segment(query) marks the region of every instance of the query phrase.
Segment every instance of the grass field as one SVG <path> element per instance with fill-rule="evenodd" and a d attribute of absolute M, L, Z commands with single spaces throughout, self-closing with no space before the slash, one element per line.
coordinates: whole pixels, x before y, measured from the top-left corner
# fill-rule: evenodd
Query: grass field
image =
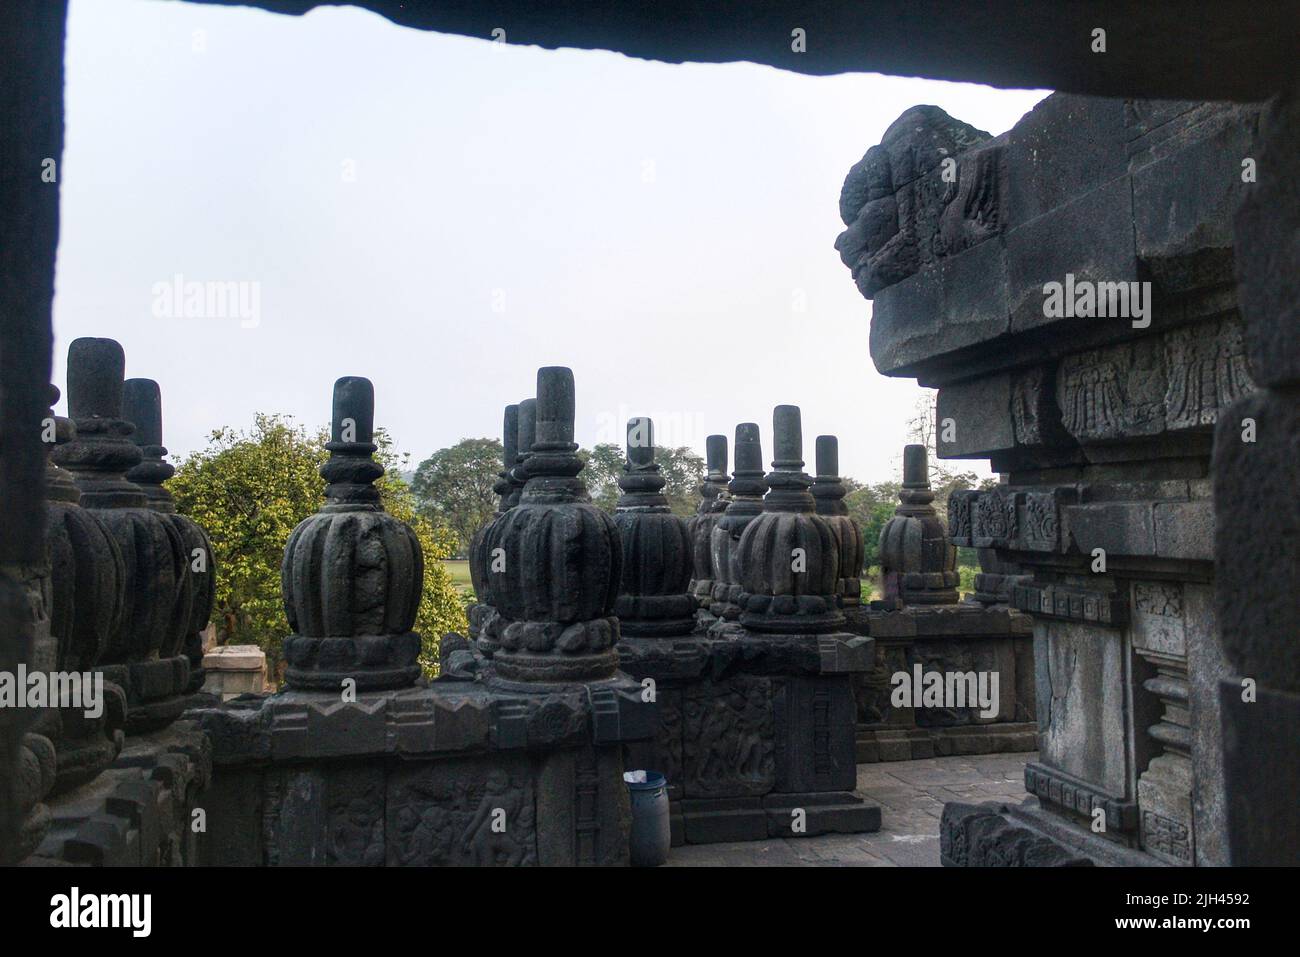
<path fill-rule="evenodd" d="M 473 594 L 473 590 L 468 561 L 464 560 L 447 560 L 442 562 L 456 588 L 463 593 Z"/>

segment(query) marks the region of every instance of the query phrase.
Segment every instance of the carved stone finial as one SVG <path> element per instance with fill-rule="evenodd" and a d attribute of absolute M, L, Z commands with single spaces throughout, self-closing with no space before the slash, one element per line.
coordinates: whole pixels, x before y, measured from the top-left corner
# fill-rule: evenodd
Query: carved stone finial
<path fill-rule="evenodd" d="M 819 633 L 833 631 L 845 623 L 838 605 L 839 547 L 828 521 L 815 513 L 815 501 L 809 491 L 813 480 L 803 472 L 801 417 L 799 407 L 783 405 L 774 410 L 774 435 L 775 457 L 767 481 L 770 488 L 761 514 L 749 522 L 739 541 L 738 559 L 743 589 L 741 624 L 754 631 L 794 633 Z"/>
<path fill-rule="evenodd" d="M 374 460 L 373 425 L 374 393 L 369 379 L 345 376 L 335 382 L 329 459 L 319 469 L 327 484 L 325 506 L 295 527 L 287 544 L 281 572 L 285 608 L 294 634 L 285 639 L 286 678 L 291 688 L 338 691 L 345 679 L 354 679 L 358 691 L 408 686 L 419 677 L 420 636 L 412 630 L 422 594 L 424 560 L 420 543 L 409 526 L 384 512 L 376 482 L 385 469 Z"/>
<path fill-rule="evenodd" d="M 489 554 L 500 550 L 501 562 L 490 587 L 498 613 L 487 626 L 487 638 L 498 645 L 493 658 L 498 679 L 530 687 L 582 683 L 613 677 L 617 669 L 618 620 L 612 613 L 623 573 L 621 543 L 613 519 L 590 503 L 579 473 L 583 466 L 573 440 L 575 400 L 572 371 L 562 367 L 546 367 L 537 372 L 536 437 L 519 470 L 526 481 L 518 504 L 493 525 L 486 541 Z M 521 448 L 532 413 L 523 402 L 520 412 Z"/>
<path fill-rule="evenodd" d="M 880 547 L 883 598 L 885 602 L 919 605 L 949 604 L 959 600 L 956 589 L 959 580 L 956 568 L 956 549 L 948 540 L 947 533 L 932 504 L 934 497 L 928 478 L 928 453 L 925 446 L 912 444 L 904 448 L 904 480 L 895 514 L 881 530 Z"/>
<path fill-rule="evenodd" d="M 114 538 L 125 564 L 123 618 L 99 661 L 107 679 L 126 689 L 128 698 L 127 732 L 152 730 L 167 725 L 184 710 L 190 678 L 189 659 L 183 652 L 190 609 L 177 606 L 186 600 L 190 561 L 185 542 L 173 521 L 148 507 L 148 496 L 124 474 L 142 463 L 142 451 L 133 443 L 134 425 L 122 417 L 125 357 L 121 346 L 111 339 L 79 338 L 70 345 L 68 363 L 68 405 L 76 427 L 75 439 L 57 447 L 52 458 L 70 471 L 81 493 L 81 506 L 94 512 Z"/>
<path fill-rule="evenodd" d="M 737 620 L 741 610 L 737 603 L 742 590 L 740 571 L 736 563 L 739 541 L 744 529 L 753 518 L 762 513 L 764 496 L 768 490 L 763 464 L 760 429 L 756 423 L 741 423 L 735 429 L 735 470 L 727 487 L 728 493 L 724 510 L 713 528 L 710 539 L 711 562 L 715 575 L 710 612 L 716 617 L 730 621 Z"/>
<path fill-rule="evenodd" d="M 491 587 L 494 576 L 491 572 L 492 557 L 487 548 L 488 535 L 492 526 L 507 512 L 517 504 L 524 482 L 517 474 L 521 455 L 520 436 L 521 408 L 531 400 L 524 403 L 507 405 L 504 410 L 502 439 L 503 451 L 502 469 L 493 490 L 500 498 L 497 512 L 472 538 L 470 546 L 470 574 L 477 602 L 468 609 L 469 638 L 484 656 L 490 658 L 497 645 L 486 636 L 485 624 L 496 612 Z M 530 426 L 529 449 L 532 443 Z"/>
<path fill-rule="evenodd" d="M 816 511 L 829 522 L 838 542 L 840 571 L 838 594 L 842 607 L 859 606 L 861 591 L 860 572 L 863 564 L 865 551 L 861 530 L 856 522 L 850 517 L 848 508 L 843 500 L 847 492 L 839 475 L 838 439 L 830 434 L 816 437 L 816 476 L 811 492 L 816 502 Z"/>
<path fill-rule="evenodd" d="M 692 576 L 687 590 L 695 597 L 702 608 L 709 610 L 713 599 L 713 588 L 717 570 L 712 561 L 712 532 L 728 504 L 726 492 L 728 456 L 727 437 L 723 435 L 711 435 L 706 438 L 706 476 L 700 487 L 701 498 L 696 514 L 688 520 L 687 525 L 692 544 Z"/>
<path fill-rule="evenodd" d="M 174 610 L 173 629 L 183 632 L 182 648 L 190 663 L 189 692 L 198 691 L 204 683 L 202 632 L 207 627 L 215 597 L 216 567 L 212 546 L 206 531 L 189 517 L 177 514 L 173 497 L 161 484 L 175 474 L 175 468 L 162 457 L 168 452 L 162 443 L 162 410 L 160 387 L 152 379 L 134 378 L 125 381 L 123 388 L 123 413 L 136 427 L 133 437 L 143 456 L 142 462 L 127 473 L 127 478 L 143 488 L 151 510 L 166 514 L 181 536 L 188 563 L 187 573 L 182 575 Z"/>
<path fill-rule="evenodd" d="M 691 541 L 685 521 L 673 514 L 662 491 L 666 483 L 654 458 L 653 424 L 649 418 L 632 418 L 627 424 L 627 459 L 617 482 L 623 493 L 618 500 L 614 520 L 620 532 L 623 561 L 620 594 L 615 607 L 623 633 L 630 636 L 667 637 L 687 634 L 693 630 L 696 601 L 686 590 L 691 570 Z"/>
<path fill-rule="evenodd" d="M 122 627 L 126 573 L 123 557 L 111 532 L 93 511 L 80 507 L 80 494 L 71 475 L 50 459 L 46 466 L 48 587 L 44 597 L 52 638 L 56 646 L 54 668 L 63 673 L 90 671 L 108 650 L 112 637 Z M 127 710 L 126 692 L 118 684 L 105 682 L 103 713 L 91 719 L 80 707 L 61 708 L 57 730 L 51 734 L 55 752 L 56 777 L 51 794 L 59 794 L 94 778 L 115 760 L 123 745 Z M 50 385 L 50 407 L 44 424 L 52 427 L 53 442 L 46 450 L 71 442 L 76 432 L 74 422 L 53 412 L 60 390 Z"/>

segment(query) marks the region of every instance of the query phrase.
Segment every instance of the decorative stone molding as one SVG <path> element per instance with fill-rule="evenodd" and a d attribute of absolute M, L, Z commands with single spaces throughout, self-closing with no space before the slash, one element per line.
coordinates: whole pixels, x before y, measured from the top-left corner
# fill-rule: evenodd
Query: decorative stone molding
<path fill-rule="evenodd" d="M 763 510 L 763 498 L 768 488 L 763 469 L 759 426 L 754 423 L 741 423 L 735 429 L 735 471 L 728 485 L 727 503 L 724 512 L 713 527 L 710 546 L 712 565 L 716 576 L 713 589 L 710 611 L 719 621 L 735 622 L 739 617 L 741 609 L 738 603 L 742 590 L 740 569 L 737 563 L 739 541 L 745 528 Z"/>

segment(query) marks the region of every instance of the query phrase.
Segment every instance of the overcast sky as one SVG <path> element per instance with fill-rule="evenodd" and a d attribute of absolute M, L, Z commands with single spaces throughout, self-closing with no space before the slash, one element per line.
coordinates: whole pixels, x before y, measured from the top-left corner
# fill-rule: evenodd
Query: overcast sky
<path fill-rule="evenodd" d="M 770 459 L 772 406 L 785 402 L 803 406 L 806 457 L 811 465 L 815 434 L 840 435 L 842 472 L 868 482 L 896 478 L 918 387 L 877 374 L 867 353 L 870 311 L 835 252 L 838 194 L 846 171 L 906 107 L 927 102 L 996 135 L 1046 94 L 862 74 L 817 79 L 753 65 L 664 65 L 603 52 L 548 51 L 404 29 L 356 8 L 326 8 L 298 18 L 245 9 L 138 0 L 72 0 L 67 41 L 67 130 L 55 307 L 55 382 L 63 387 L 67 346 L 78 335 L 116 337 L 126 349 L 128 375 L 156 378 L 163 388 L 165 444 L 177 455 L 201 448 L 216 426 L 249 427 L 256 412 L 282 412 L 313 428 L 328 421 L 332 383 L 339 375 L 365 375 L 376 383 L 376 418 L 415 462 L 463 437 L 499 436 L 502 405 L 533 394 L 537 366 L 569 365 L 577 378 L 578 442 L 618 441 L 627 416 L 651 414 L 661 442 L 704 449 L 705 435 L 757 420 Z M 182 282 L 240 283 L 246 310 L 192 319 L 166 297 L 179 276 Z"/>

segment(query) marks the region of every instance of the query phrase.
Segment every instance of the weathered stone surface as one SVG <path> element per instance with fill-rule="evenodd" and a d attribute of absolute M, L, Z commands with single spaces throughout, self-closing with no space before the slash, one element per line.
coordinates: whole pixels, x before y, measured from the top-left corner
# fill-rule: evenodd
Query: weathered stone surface
<path fill-rule="evenodd" d="M 691 545 L 692 570 L 688 590 L 697 600 L 701 608 L 708 612 L 714 599 L 713 593 L 715 581 L 722 576 L 713 563 L 712 546 L 713 531 L 729 503 L 727 484 L 727 438 L 723 435 L 709 435 L 706 440 L 706 476 L 700 487 L 701 499 L 696 512 L 686 523 Z"/>
<path fill-rule="evenodd" d="M 944 807 L 940 832 L 941 863 L 945 866 L 970 867 L 1010 866 L 1092 866 L 1092 860 L 1071 851 L 1042 834 L 1011 822 L 1004 815 L 1006 807 L 995 804 L 972 805 L 949 801 Z"/>
<path fill-rule="evenodd" d="M 281 575 L 286 612 L 294 634 L 285 639 L 286 679 L 291 687 L 339 690 L 349 678 L 357 689 L 402 687 L 418 678 L 420 638 L 413 630 L 423 582 L 423 556 L 418 539 L 406 524 L 386 514 L 373 483 L 385 470 L 373 457 L 374 390 L 368 379 L 345 376 L 335 383 L 331 439 L 327 446 L 332 456 L 319 470 L 327 482 L 325 507 L 295 527 L 286 546 Z"/>
<path fill-rule="evenodd" d="M 144 731 L 161 728 L 182 713 L 190 679 L 186 642 L 194 622 L 189 551 L 181 524 L 149 506 L 149 497 L 124 474 L 142 463 L 142 451 L 131 441 L 134 425 L 122 417 L 124 354 L 120 345 L 111 339 L 79 338 L 70 345 L 68 361 L 68 397 L 70 417 L 77 426 L 75 439 L 55 448 L 51 458 L 70 472 L 81 494 L 81 507 L 92 512 L 113 537 L 124 564 L 122 620 L 97 660 L 107 679 L 126 690 L 128 702 L 127 731 Z"/>
<path fill-rule="evenodd" d="M 924 605 L 953 603 L 957 601 L 956 548 L 948 542 L 946 530 L 932 505 L 934 495 L 930 488 L 927 449 L 920 445 L 908 445 L 904 451 L 904 473 L 899 505 L 894 516 L 881 528 L 880 547 L 883 599 L 887 604 Z"/>
<path fill-rule="evenodd" d="M 617 668 L 618 619 L 613 614 L 622 574 L 622 546 L 614 520 L 587 501 L 573 435 L 575 399 L 572 371 L 558 366 L 539 369 L 537 381 L 536 440 L 523 468 L 527 478 L 519 503 L 493 525 L 487 540 L 488 550 L 502 549 L 503 567 L 492 587 L 498 616 L 490 621 L 489 636 L 498 646 L 493 658 L 497 674 L 506 680 L 551 683 L 582 682 L 612 678 Z"/>
<path fill-rule="evenodd" d="M 798 406 L 778 406 L 774 413 L 775 458 L 767 480 L 770 490 L 764 500 L 762 513 L 746 524 L 736 555 L 742 586 L 740 623 L 747 628 L 770 633 L 806 633 L 833 632 L 845 621 L 836 598 L 840 577 L 838 544 L 828 521 L 815 513 L 815 501 L 809 491 L 814 481 L 803 472 L 801 420 Z"/>
<path fill-rule="evenodd" d="M 768 488 L 763 469 L 759 426 L 754 423 L 742 423 L 735 428 L 735 471 L 727 487 L 728 499 L 724 512 L 715 523 L 711 533 L 710 554 L 715 576 L 710 612 L 715 618 L 734 623 L 741 613 L 739 599 L 742 592 L 741 571 L 738 562 L 739 542 L 745 528 L 763 510 L 763 498 Z"/>
<path fill-rule="evenodd" d="M 865 551 L 861 530 L 850 514 L 843 500 L 847 491 L 839 475 L 838 440 L 835 436 L 818 436 L 816 440 L 816 456 L 817 472 L 811 491 L 816 503 L 817 513 L 828 519 L 838 544 L 840 572 L 838 596 L 842 608 L 858 607 L 861 601 L 861 574 Z"/>
<path fill-rule="evenodd" d="M 689 633 L 695 626 L 696 597 L 688 591 L 692 565 L 692 536 L 701 534 L 707 543 L 707 533 L 699 529 L 688 531 L 687 523 L 672 513 L 662 490 L 666 482 L 654 460 L 653 425 L 649 418 L 630 419 L 627 428 L 627 459 L 617 482 L 623 493 L 618 500 L 614 518 L 622 544 L 622 572 L 620 592 L 614 608 L 624 635 L 667 637 Z M 712 578 L 699 579 L 699 589 L 712 591 Z"/>

